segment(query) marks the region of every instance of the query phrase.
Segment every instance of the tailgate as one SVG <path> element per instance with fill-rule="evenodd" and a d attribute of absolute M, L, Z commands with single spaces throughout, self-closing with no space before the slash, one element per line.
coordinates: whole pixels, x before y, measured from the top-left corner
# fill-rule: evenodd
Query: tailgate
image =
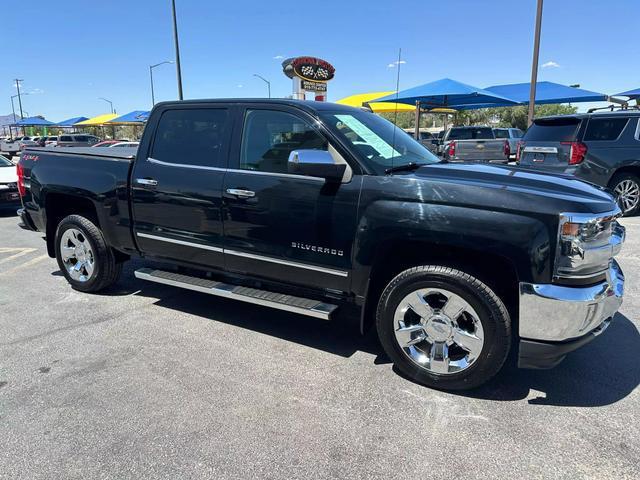
<path fill-rule="evenodd" d="M 456 143 L 456 159 L 464 161 L 478 161 L 505 160 L 504 149 L 504 140 L 458 140 Z"/>
<path fill-rule="evenodd" d="M 570 116 L 566 117 L 544 118 L 536 119 L 523 137 L 520 155 L 520 165 L 535 168 L 539 168 L 560 173 L 564 173 L 569 164 L 572 142 L 576 141 L 581 124 L 581 118 Z"/>

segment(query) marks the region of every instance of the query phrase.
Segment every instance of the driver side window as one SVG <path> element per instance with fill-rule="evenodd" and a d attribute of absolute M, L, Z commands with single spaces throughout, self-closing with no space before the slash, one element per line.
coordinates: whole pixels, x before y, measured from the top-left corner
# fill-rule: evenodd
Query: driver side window
<path fill-rule="evenodd" d="M 240 169 L 253 170 L 274 173 L 288 173 L 288 159 L 291 151 L 305 149 L 328 150 L 328 141 L 307 122 L 291 114 L 283 112 L 270 110 L 248 110 L 245 116 L 240 159 Z"/>

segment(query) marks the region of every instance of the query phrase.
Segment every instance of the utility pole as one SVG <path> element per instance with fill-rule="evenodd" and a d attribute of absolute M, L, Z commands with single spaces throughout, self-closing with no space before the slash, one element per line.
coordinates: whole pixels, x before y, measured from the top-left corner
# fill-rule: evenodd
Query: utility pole
<path fill-rule="evenodd" d="M 172 0 L 173 31 L 174 35 L 175 53 L 175 58 L 177 78 L 178 90 L 178 99 L 183 100 L 182 80 L 180 59 L 178 34 L 176 13 L 175 0 Z"/>
<path fill-rule="evenodd" d="M 528 114 L 528 127 L 533 123 L 534 115 L 536 88 L 538 68 L 539 52 L 543 4 L 543 0 L 537 0 L 537 8 L 535 29 L 534 38 L 534 45 L 532 65 L 530 91 Z"/>
<path fill-rule="evenodd" d="M 20 112 L 21 120 L 23 119 L 23 113 L 21 101 L 20 90 L 20 82 L 24 80 L 20 79 L 17 79 L 16 77 L 15 81 L 17 90 L 17 95 L 19 103 L 19 108 Z"/>

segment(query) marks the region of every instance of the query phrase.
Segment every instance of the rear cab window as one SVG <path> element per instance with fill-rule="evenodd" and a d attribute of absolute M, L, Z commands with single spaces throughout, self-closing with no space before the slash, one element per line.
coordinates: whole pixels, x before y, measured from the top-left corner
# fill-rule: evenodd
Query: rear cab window
<path fill-rule="evenodd" d="M 505 129 L 496 129 L 495 128 L 494 133 L 496 139 L 508 139 L 509 137 L 509 131 Z"/>
<path fill-rule="evenodd" d="M 465 140 L 488 139 L 495 139 L 493 130 L 489 127 L 479 127 L 475 128 L 471 127 L 464 128 L 452 128 L 449 133 L 448 140 Z"/>

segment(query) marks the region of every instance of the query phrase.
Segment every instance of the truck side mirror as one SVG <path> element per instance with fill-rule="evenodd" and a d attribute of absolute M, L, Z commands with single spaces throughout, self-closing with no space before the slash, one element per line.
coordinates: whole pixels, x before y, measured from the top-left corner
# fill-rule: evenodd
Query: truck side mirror
<path fill-rule="evenodd" d="M 288 173 L 316 177 L 324 178 L 328 181 L 340 181 L 343 177 L 346 168 L 346 164 L 337 164 L 329 152 L 325 150 L 302 149 L 291 151 L 288 160 Z"/>

